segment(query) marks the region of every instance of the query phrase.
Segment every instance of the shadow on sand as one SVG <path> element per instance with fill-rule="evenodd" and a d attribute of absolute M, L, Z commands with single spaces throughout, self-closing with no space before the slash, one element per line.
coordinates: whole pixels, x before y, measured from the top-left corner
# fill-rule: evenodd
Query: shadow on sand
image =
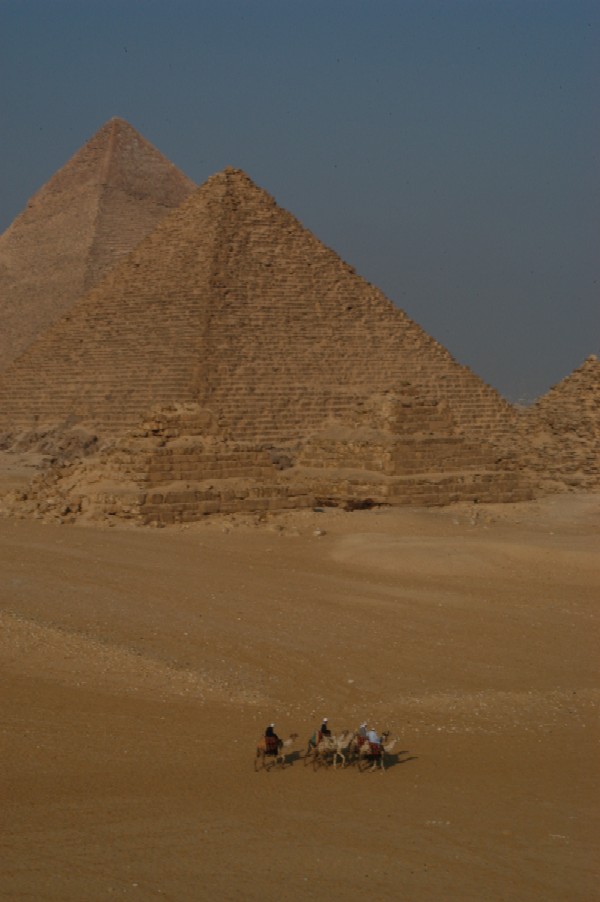
<path fill-rule="evenodd" d="M 388 770 L 407 763 L 411 761 L 418 760 L 418 756 L 410 754 L 408 750 L 402 750 L 397 752 L 386 753 L 384 761 L 384 769 Z M 301 750 L 296 750 L 286 755 L 284 767 L 290 766 L 301 761 L 306 765 L 306 754 Z M 353 763 L 348 763 L 345 768 L 337 767 L 338 770 L 353 768 Z M 372 763 L 376 763 L 374 758 Z M 329 769 L 326 765 L 325 770 Z"/>
<path fill-rule="evenodd" d="M 397 766 L 402 765 L 414 760 L 418 760 L 418 756 L 414 755 L 410 755 L 408 750 L 402 750 L 397 752 L 386 753 L 384 762 L 386 771 L 387 770 Z M 409 756 L 407 757 L 401 757 L 403 756 Z"/>
<path fill-rule="evenodd" d="M 295 750 L 285 754 L 285 760 L 283 764 L 277 763 L 273 760 L 265 765 L 263 769 L 267 771 L 276 770 L 282 770 L 301 761 L 306 764 L 305 760 L 306 756 L 304 750 Z M 401 750 L 397 752 L 386 753 L 384 761 L 384 770 L 389 770 L 397 766 L 403 765 L 412 761 L 418 760 L 418 756 L 409 754 L 409 750 Z M 382 770 L 374 757 L 369 763 L 371 766 L 364 768 L 364 772 L 369 772 L 373 770 Z M 352 768 L 354 764 L 350 763 L 344 768 L 338 766 L 338 770 L 346 769 L 347 770 Z M 325 770 L 330 769 L 325 766 Z"/>

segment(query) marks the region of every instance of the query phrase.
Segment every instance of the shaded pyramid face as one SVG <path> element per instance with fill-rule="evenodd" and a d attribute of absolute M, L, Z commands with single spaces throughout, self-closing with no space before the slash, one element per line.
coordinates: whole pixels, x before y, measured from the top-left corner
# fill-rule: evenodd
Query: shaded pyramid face
<path fill-rule="evenodd" d="M 543 411 L 549 416 L 553 415 L 560 416 L 561 414 L 569 417 L 574 424 L 583 418 L 590 417 L 594 420 L 594 411 L 597 417 L 600 411 L 600 360 L 594 355 L 590 355 L 581 366 L 542 396 L 533 407 L 534 410 Z"/>
<path fill-rule="evenodd" d="M 334 423 L 371 428 L 372 397 L 410 393 L 426 409 L 452 411 L 443 417 L 447 429 L 500 447 L 510 435 L 515 414 L 512 408 L 391 303 L 239 171 L 229 169 L 212 177 L 165 220 L 116 268 L 0 377 L 0 431 L 25 430 L 41 424 L 84 422 L 105 433 L 132 429 L 157 405 L 193 402 L 209 411 L 224 435 L 237 440 L 288 446 Z M 393 429 L 403 431 L 403 416 L 401 403 L 395 405 Z"/>
<path fill-rule="evenodd" d="M 592 487 L 600 485 L 600 360 L 593 354 L 578 368 L 549 391 L 530 408 L 529 415 L 530 429 L 538 434 L 538 442 L 544 449 L 544 463 L 548 474 L 554 478 L 564 479 L 569 486 Z"/>
<path fill-rule="evenodd" d="M 0 238 L 0 370 L 13 360 L 40 334 L 70 309 L 73 303 L 104 276 L 109 270 L 197 187 L 124 120 L 112 119 L 100 129 L 30 201 L 26 209 Z"/>

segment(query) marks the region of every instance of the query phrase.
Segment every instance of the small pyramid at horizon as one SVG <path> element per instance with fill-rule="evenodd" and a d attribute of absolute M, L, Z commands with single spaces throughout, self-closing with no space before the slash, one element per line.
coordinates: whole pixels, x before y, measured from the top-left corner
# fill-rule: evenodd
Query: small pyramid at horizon
<path fill-rule="evenodd" d="M 0 372 L 39 335 L 68 311 L 74 302 L 93 286 L 195 189 L 196 185 L 123 119 L 116 116 L 104 124 L 30 200 L 26 208 L 0 237 Z"/>
<path fill-rule="evenodd" d="M 528 410 L 528 421 L 530 430 L 539 435 L 538 445 L 545 457 L 545 474 L 547 478 L 567 479 L 567 485 L 571 488 L 576 487 L 597 486 L 600 482 L 600 361 L 593 353 L 579 366 L 535 402 Z"/>
<path fill-rule="evenodd" d="M 536 401 L 532 408 L 544 412 L 548 415 L 555 415 L 562 408 L 571 406 L 575 413 L 578 405 L 593 405 L 600 413 L 600 360 L 595 354 L 591 354 L 576 368 Z"/>

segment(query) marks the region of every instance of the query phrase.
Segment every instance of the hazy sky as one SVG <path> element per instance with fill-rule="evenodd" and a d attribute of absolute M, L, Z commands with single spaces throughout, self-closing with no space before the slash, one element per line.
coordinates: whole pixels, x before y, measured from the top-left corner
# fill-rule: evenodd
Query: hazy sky
<path fill-rule="evenodd" d="M 600 214 L 600 0 L 151 0 L 0 0 L 0 232 L 8 226 L 30 197 L 109 117 L 123 116 L 198 184 L 228 164 L 242 168 L 313 232 L 392 299 L 457 358 L 511 400 L 540 396 L 600 348 L 599 254 Z"/>

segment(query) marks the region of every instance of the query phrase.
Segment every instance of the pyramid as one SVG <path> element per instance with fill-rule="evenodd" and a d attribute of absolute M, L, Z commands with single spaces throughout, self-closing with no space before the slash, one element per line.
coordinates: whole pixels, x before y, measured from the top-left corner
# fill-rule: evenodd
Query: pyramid
<path fill-rule="evenodd" d="M 535 403 L 528 412 L 528 428 L 537 447 L 540 461 L 539 469 L 543 472 L 545 483 L 590 490 L 600 487 L 600 360 L 594 355 L 590 355 L 582 364 Z"/>
<path fill-rule="evenodd" d="M 115 118 L 106 123 L 31 199 L 26 209 L 0 237 L 0 370 L 18 356 L 34 339 L 68 311 L 73 303 L 92 286 L 197 187 L 125 121 Z"/>
<path fill-rule="evenodd" d="M 384 480 L 379 496 L 406 499 L 399 478 L 411 481 L 409 496 L 430 504 L 468 496 L 493 498 L 523 497 L 515 454 L 517 412 L 350 267 L 239 170 L 228 169 L 210 178 L 65 315 L 0 376 L 0 433 L 83 424 L 104 436 L 132 434 L 158 409 L 158 426 L 148 426 L 146 436 L 158 435 L 163 448 L 172 438 L 197 437 L 183 452 L 186 466 L 168 470 L 181 455 L 178 445 L 158 463 L 152 442 L 125 465 L 130 469 L 143 465 L 164 480 L 199 479 L 210 470 L 208 458 L 222 461 L 211 472 L 233 478 L 253 473 L 264 483 L 265 468 L 281 474 L 275 481 L 284 499 L 349 494 L 362 498 Z M 304 476 L 281 490 L 284 469 Z M 251 506 L 264 490 L 255 486 L 255 495 L 238 498 Z M 428 486 L 442 484 L 450 469 L 453 474 L 441 490 L 430 494 Z"/>

